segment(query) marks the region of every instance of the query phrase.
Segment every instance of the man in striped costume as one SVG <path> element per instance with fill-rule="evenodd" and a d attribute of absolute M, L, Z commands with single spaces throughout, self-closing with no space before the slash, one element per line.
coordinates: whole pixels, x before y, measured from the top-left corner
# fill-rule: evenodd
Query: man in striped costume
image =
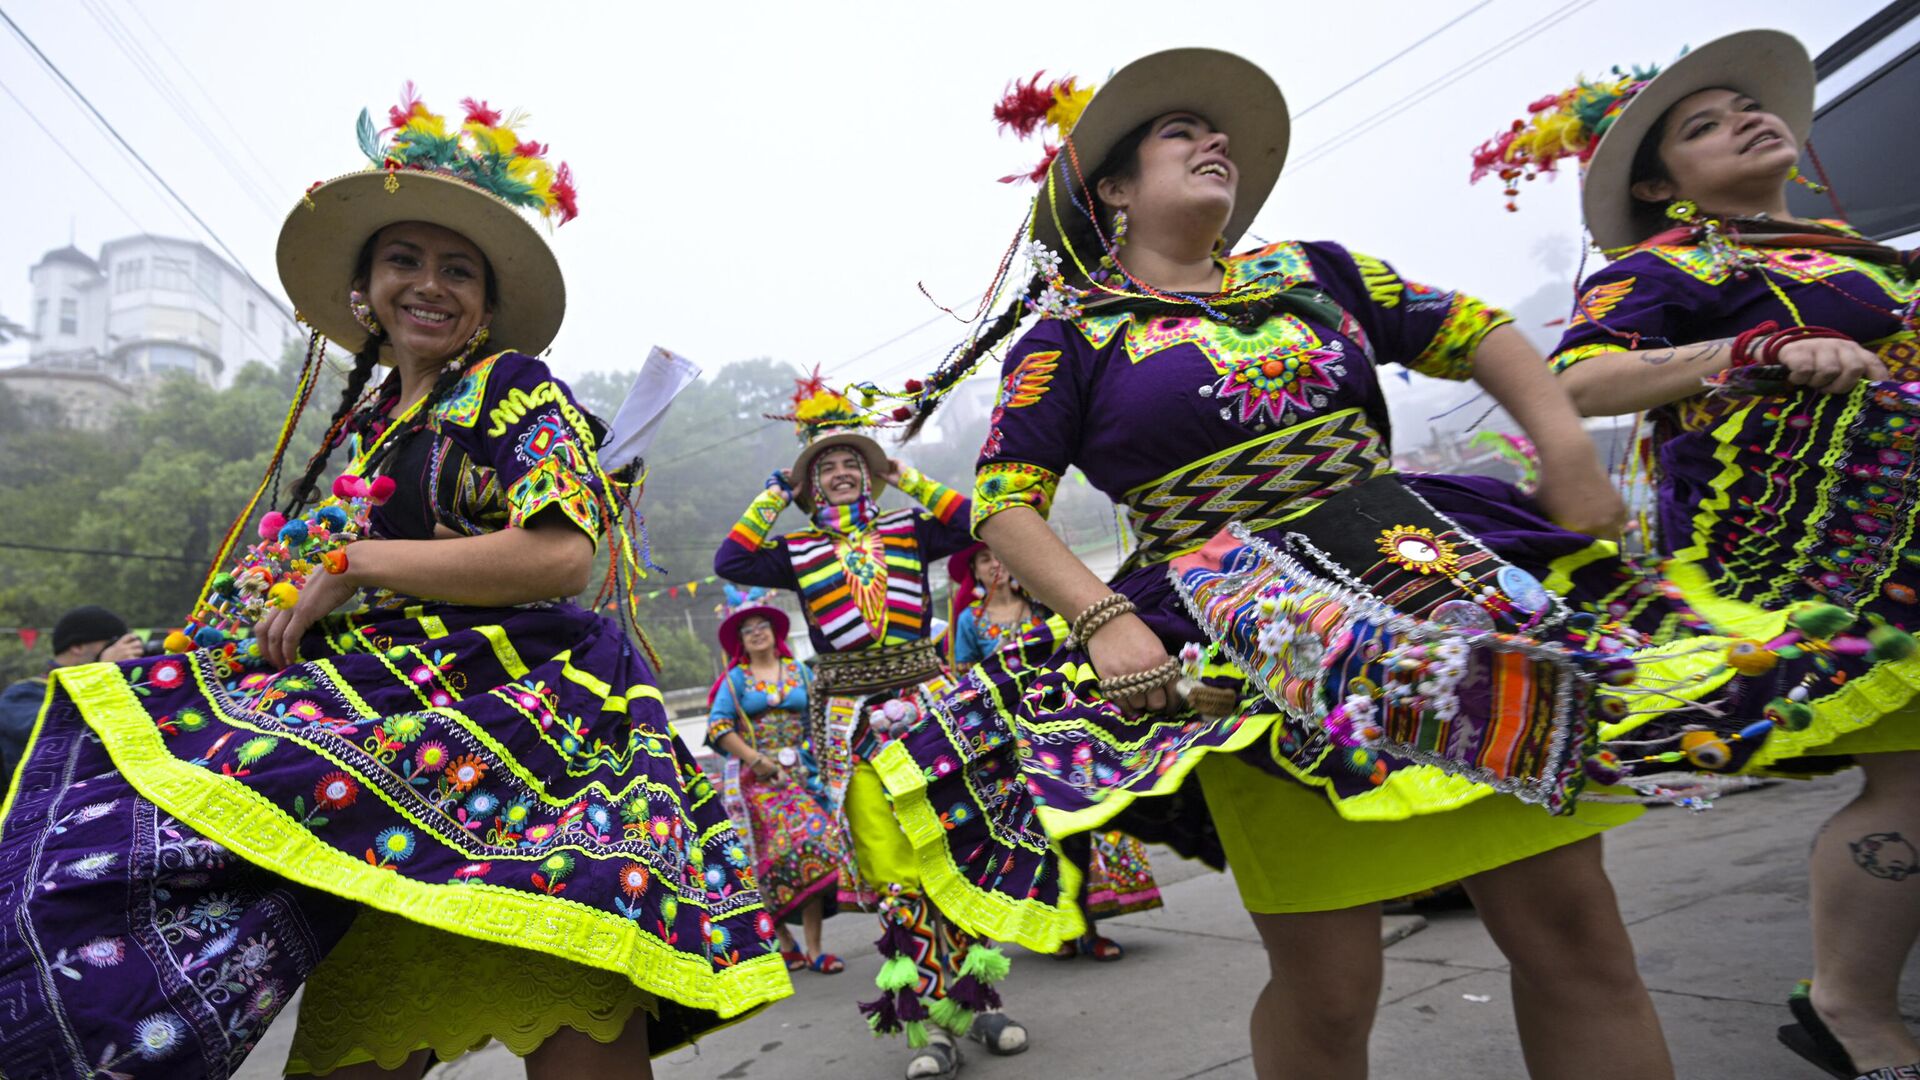
<path fill-rule="evenodd" d="M 854 865 L 842 872 L 841 902 L 877 907 L 883 919 L 881 997 L 860 1007 L 877 1033 L 905 1030 L 916 1052 L 906 1069 L 908 1080 L 953 1076 L 961 1057 L 950 1035 L 971 1034 L 997 1055 L 1026 1049 L 1027 1031 L 1000 1011 L 996 984 L 1009 964 L 997 948 L 974 940 L 943 918 L 923 895 L 919 865 L 869 761 L 889 741 L 906 733 L 933 699 L 952 689 L 934 645 L 928 566 L 971 545 L 969 498 L 892 458 L 864 431 L 872 421 L 816 376 L 800 382 L 791 415 L 804 446 L 791 470 L 778 470 L 722 543 L 715 557 L 715 573 L 736 583 L 797 591 L 817 654 L 810 722 L 812 748 L 831 804 L 848 830 Z M 811 517 L 811 527 L 776 536 L 772 528 L 790 501 Z M 921 506 L 882 511 L 876 499 L 889 483 Z"/>

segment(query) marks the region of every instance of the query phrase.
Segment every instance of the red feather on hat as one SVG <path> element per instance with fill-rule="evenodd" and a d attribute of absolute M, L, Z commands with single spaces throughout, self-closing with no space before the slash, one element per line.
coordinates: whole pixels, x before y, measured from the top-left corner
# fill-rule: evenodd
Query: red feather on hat
<path fill-rule="evenodd" d="M 993 108 L 993 115 L 1003 131 L 1011 129 L 1021 138 L 1030 137 L 1044 120 L 1055 103 L 1054 86 L 1051 82 L 1043 87 L 1039 81 L 1045 76 L 1044 71 L 1036 73 L 1025 85 L 1016 80 L 1010 83 L 1002 98 Z"/>

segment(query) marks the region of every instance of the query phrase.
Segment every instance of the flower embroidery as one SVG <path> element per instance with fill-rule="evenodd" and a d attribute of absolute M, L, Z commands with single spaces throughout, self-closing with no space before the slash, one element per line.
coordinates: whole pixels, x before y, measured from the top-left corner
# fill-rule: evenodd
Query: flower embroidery
<path fill-rule="evenodd" d="M 487 764 L 475 755 L 467 755 L 453 761 L 447 767 L 444 775 L 450 788 L 457 793 L 464 793 L 475 787 L 489 770 Z"/>
<path fill-rule="evenodd" d="M 330 810 L 342 809 L 353 804 L 357 798 L 358 786 L 350 775 L 342 771 L 335 771 L 324 776 L 318 781 L 314 790 L 314 797 L 316 805 L 323 809 Z"/>
<path fill-rule="evenodd" d="M 90 966 L 96 968 L 105 968 L 118 965 L 125 957 L 125 944 L 123 939 L 116 937 L 99 937 L 81 946 L 77 952 L 78 958 Z"/>
<path fill-rule="evenodd" d="M 380 868 L 387 868 L 396 863 L 405 861 L 416 852 L 416 836 L 410 828 L 394 826 L 383 830 L 376 837 L 374 847 L 366 852 L 368 862 Z"/>
<path fill-rule="evenodd" d="M 620 873 L 621 888 L 629 898 L 637 899 L 645 893 L 650 883 L 650 873 L 644 865 L 636 862 L 628 862 L 622 869 Z"/>

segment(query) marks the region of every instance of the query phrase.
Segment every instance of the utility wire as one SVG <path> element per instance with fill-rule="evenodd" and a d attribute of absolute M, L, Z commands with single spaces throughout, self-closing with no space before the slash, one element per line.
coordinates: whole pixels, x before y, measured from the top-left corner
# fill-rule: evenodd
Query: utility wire
<path fill-rule="evenodd" d="M 1574 3 L 1564 5 L 1505 39 L 1423 85 L 1321 143 L 1288 168 L 1289 174 L 1295 175 L 1351 144 L 1357 139 L 1401 114 L 1406 106 L 1456 83 L 1485 67 L 1494 59 L 1531 40 L 1593 4 L 1598 0 L 1578 0 Z"/>
<path fill-rule="evenodd" d="M 241 274 L 257 289 L 271 296 L 248 269 L 245 263 L 232 248 L 165 179 L 119 132 L 90 100 L 4 9 L 0 7 L 0 18 L 39 60 L 94 117 L 127 154 L 131 156 L 222 250 Z"/>
<path fill-rule="evenodd" d="M 122 550 L 85 548 L 46 545 L 9 541 L 0 541 L 0 549 L 24 550 L 46 553 L 110 557 L 149 561 L 168 561 L 204 565 L 206 559 L 175 555 L 142 553 Z"/>
<path fill-rule="evenodd" d="M 92 170 L 87 167 L 75 154 L 4 81 L 0 79 L 0 91 L 15 103 L 27 117 L 53 144 L 142 235 L 150 235 L 137 217 Z M 236 316 L 195 274 L 191 278 L 194 290 L 218 310 L 263 353 L 273 353 L 272 359 L 277 363 L 279 356 Z M 329 355 L 324 361 L 326 370 L 343 380 L 347 377 Z"/>

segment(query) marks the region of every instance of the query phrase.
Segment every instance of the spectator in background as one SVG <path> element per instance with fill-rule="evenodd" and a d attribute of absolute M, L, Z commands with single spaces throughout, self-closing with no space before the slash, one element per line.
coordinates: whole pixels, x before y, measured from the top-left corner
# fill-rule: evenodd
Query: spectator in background
<path fill-rule="evenodd" d="M 90 605 L 69 610 L 57 621 L 52 638 L 53 656 L 48 668 L 72 666 L 104 661 L 116 662 L 135 658 L 143 654 L 143 642 L 130 631 L 123 618 L 102 607 Z M 4 789 L 23 753 L 45 698 L 47 680 L 44 674 L 17 681 L 0 692 L 0 791 Z"/>

